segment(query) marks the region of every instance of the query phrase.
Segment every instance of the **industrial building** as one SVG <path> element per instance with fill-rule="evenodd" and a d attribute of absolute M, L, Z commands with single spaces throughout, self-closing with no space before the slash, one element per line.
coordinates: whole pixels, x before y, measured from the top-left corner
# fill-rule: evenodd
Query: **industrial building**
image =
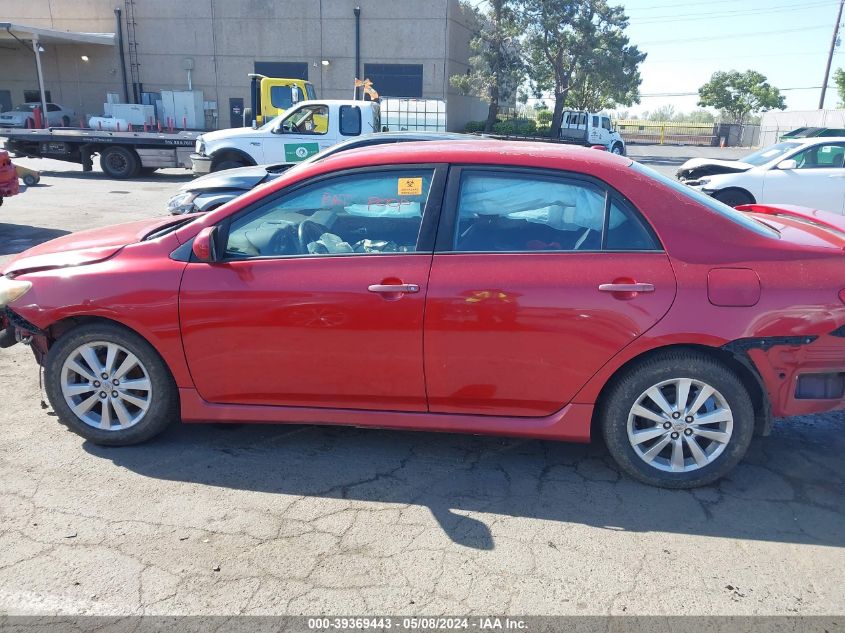
<path fill-rule="evenodd" d="M 103 113 L 106 100 L 130 103 L 155 103 L 163 91 L 195 91 L 198 105 L 197 128 L 213 129 L 241 125 L 243 109 L 249 106 L 249 73 L 309 79 L 320 98 L 352 98 L 354 77 L 369 78 L 381 96 L 415 100 L 438 100 L 449 130 L 462 130 L 466 120 L 484 118 L 486 108 L 478 98 L 461 95 L 450 85 L 449 76 L 467 71 L 471 33 L 468 15 L 457 0 L 0 0 L 0 110 L 27 101 L 41 101 L 37 69 L 41 68 L 46 100 L 71 108 L 79 121 Z"/>

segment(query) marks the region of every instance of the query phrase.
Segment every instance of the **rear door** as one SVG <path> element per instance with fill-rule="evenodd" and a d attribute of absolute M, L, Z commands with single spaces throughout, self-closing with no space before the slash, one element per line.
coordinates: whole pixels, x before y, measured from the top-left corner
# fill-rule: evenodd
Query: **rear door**
<path fill-rule="evenodd" d="M 842 214 L 845 206 L 845 143 L 839 142 L 819 143 L 789 157 L 797 163 L 796 169 L 780 169 L 774 167 L 764 173 L 763 198 L 760 202 L 778 204 L 791 204 L 814 208 Z"/>
<path fill-rule="evenodd" d="M 606 361 L 653 325 L 668 311 L 675 294 L 675 279 L 668 258 L 645 221 L 627 200 L 592 179 L 555 172 L 509 168 L 463 168 L 451 169 L 428 289 L 424 345 L 426 381 L 430 412 L 527 416 L 545 416 L 562 408 Z"/>

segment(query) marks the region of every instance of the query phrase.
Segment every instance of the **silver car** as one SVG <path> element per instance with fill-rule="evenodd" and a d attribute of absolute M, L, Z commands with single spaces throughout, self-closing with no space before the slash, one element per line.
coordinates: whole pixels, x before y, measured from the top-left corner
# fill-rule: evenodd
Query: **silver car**
<path fill-rule="evenodd" d="M 17 106 L 12 110 L 0 113 L 0 127 L 10 127 L 31 128 L 35 127 L 35 116 L 34 111 L 36 107 L 41 107 L 41 102 L 28 102 Z M 47 118 L 48 126 L 53 127 L 70 127 L 75 120 L 76 114 L 73 110 L 55 103 L 47 102 Z"/>

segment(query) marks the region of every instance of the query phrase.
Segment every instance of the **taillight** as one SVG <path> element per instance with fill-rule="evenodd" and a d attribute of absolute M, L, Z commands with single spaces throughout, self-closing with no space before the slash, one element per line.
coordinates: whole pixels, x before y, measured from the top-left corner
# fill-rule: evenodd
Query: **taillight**
<path fill-rule="evenodd" d="M 839 291 L 838 295 L 842 303 L 845 304 L 845 289 L 843 289 Z"/>

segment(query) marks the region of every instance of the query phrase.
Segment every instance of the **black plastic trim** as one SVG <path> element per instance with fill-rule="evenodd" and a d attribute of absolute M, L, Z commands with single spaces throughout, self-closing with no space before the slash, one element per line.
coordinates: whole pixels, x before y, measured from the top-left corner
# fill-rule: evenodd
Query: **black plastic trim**
<path fill-rule="evenodd" d="M 732 352 L 746 352 L 751 349 L 761 349 L 765 350 L 774 346 L 799 346 L 809 344 L 817 339 L 818 335 L 810 335 L 806 336 L 757 337 L 743 338 L 732 341 L 722 346 L 722 349 Z"/>

